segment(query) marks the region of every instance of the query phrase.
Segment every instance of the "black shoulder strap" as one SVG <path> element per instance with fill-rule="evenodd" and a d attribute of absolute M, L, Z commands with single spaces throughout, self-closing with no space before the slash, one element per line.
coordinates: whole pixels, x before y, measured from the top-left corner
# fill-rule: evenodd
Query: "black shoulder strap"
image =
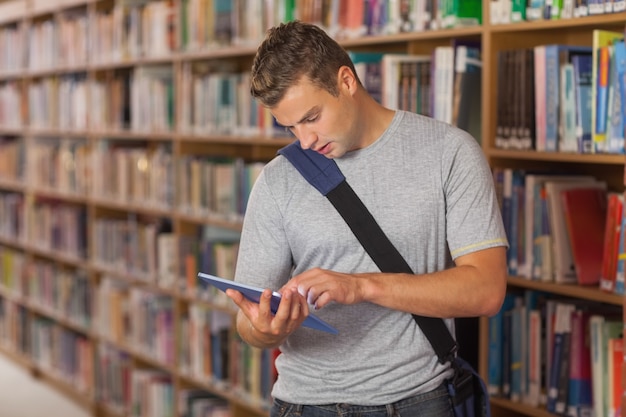
<path fill-rule="evenodd" d="M 278 151 L 278 153 L 286 157 L 307 180 L 330 201 L 340 214 L 380 270 L 384 272 L 407 273 L 413 273 L 412 269 L 390 241 L 361 200 L 348 183 L 334 160 L 328 158 L 312 150 L 303 150 L 298 140 Z M 413 315 L 413 317 L 422 330 L 433 347 L 441 363 L 452 360 L 457 350 L 457 345 L 442 319 Z"/>

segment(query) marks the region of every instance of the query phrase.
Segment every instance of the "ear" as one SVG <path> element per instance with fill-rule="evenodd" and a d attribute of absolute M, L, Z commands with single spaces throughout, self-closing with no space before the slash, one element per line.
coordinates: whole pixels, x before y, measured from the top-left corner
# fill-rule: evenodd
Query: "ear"
<path fill-rule="evenodd" d="M 341 66 L 338 72 L 338 83 L 340 91 L 348 91 L 351 95 L 355 93 L 357 89 L 359 84 L 358 80 L 356 76 L 351 69 L 347 66 Z"/>

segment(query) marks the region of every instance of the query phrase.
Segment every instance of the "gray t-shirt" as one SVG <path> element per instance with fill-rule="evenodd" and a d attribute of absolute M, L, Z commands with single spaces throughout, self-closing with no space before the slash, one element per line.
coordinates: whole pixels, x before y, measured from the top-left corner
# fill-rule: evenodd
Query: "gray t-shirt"
<path fill-rule="evenodd" d="M 416 273 L 430 273 L 451 267 L 453 258 L 482 249 L 508 245 L 496 199 L 491 173 L 480 147 L 470 135 L 452 126 L 415 114 L 398 111 L 389 127 L 375 143 L 336 160 L 348 181 L 394 244 Z M 332 304 L 314 313 L 339 329 L 338 336 L 302 327 L 293 333 L 281 347 L 282 354 L 276 359 L 279 378 L 273 389 L 273 396 L 287 402 L 305 404 L 349 403 L 363 405 L 388 404 L 410 396 L 435 389 L 449 373 L 447 367 L 440 365 L 430 345 L 409 314 L 366 303 L 348 306 Z M 314 267 L 344 272 L 375 272 L 379 271 L 333 206 L 297 172 L 286 158 L 279 156 L 267 164 L 252 190 L 245 218 L 236 270 L 236 281 L 277 290 L 293 276 Z M 453 320 L 445 320 L 449 328 L 453 330 Z"/>

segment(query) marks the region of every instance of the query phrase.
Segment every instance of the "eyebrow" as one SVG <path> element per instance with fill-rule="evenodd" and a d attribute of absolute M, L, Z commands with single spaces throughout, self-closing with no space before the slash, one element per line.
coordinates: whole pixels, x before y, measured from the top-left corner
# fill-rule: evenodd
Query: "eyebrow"
<path fill-rule="evenodd" d="M 300 124 L 304 122 L 309 118 L 320 111 L 322 109 L 321 108 L 318 104 L 307 111 L 302 117 L 296 124 Z M 281 124 L 283 127 L 288 128 L 295 126 L 296 125 L 283 125 Z"/>

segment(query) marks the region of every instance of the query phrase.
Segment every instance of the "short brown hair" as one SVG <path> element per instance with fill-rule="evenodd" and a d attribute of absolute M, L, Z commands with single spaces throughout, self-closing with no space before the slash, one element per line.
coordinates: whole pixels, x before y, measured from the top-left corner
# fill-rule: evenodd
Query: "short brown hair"
<path fill-rule="evenodd" d="M 287 23 L 283 23 L 268 30 L 265 39 L 258 48 L 252 67 L 250 89 L 252 96 L 258 99 L 264 106 L 273 107 L 282 99 L 287 89 L 294 85 L 302 76 L 306 76 L 314 84 L 327 91 L 334 96 L 338 96 L 337 81 L 338 70 L 343 66 L 348 66 L 357 78 L 353 63 L 345 50 L 322 29 L 314 25 L 296 21 L 292 21 Z"/>

